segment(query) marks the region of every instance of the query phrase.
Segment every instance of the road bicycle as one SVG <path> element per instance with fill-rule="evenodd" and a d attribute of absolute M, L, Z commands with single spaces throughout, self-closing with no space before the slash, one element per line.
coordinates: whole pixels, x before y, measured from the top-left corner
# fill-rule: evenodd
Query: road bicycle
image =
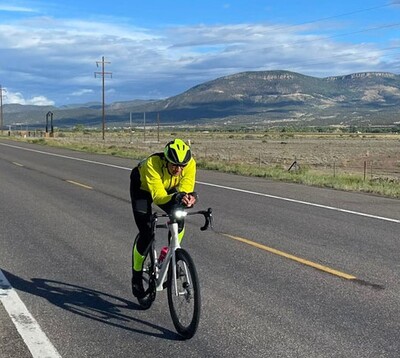
<path fill-rule="evenodd" d="M 183 338 L 188 339 L 193 337 L 198 327 L 200 318 L 201 302 L 199 281 L 195 265 L 189 253 L 180 246 L 178 235 L 179 225 L 183 226 L 186 216 L 195 215 L 203 215 L 205 220 L 204 225 L 199 229 L 202 231 L 212 228 L 212 209 L 196 211 L 191 211 L 185 208 L 178 207 L 169 214 L 153 213 L 151 218 L 152 240 L 144 254 L 145 258 L 143 265 L 143 273 L 142 277 L 145 294 L 144 298 L 138 298 L 138 302 L 142 308 L 146 309 L 150 308 L 156 297 L 156 293 L 167 289 L 168 304 L 171 317 L 176 330 Z M 168 229 L 168 249 L 164 247 L 162 251 L 166 252 L 165 258 L 161 260 L 161 256 L 158 255 L 156 244 L 156 231 L 160 228 Z M 138 234 L 135 239 L 134 244 L 135 246 L 140 234 Z M 160 219 L 164 219 L 162 223 L 158 223 Z"/>

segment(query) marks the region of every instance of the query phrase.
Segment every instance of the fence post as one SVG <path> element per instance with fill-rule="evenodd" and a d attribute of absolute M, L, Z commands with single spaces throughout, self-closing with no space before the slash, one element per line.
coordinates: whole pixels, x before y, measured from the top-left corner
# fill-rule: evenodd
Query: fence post
<path fill-rule="evenodd" d="M 366 173 L 367 163 L 368 162 L 364 161 L 364 182 L 366 179 Z"/>
<path fill-rule="evenodd" d="M 370 163 L 370 176 L 372 181 L 373 177 L 373 170 L 372 165 L 373 167 L 372 163 L 373 164 L 372 160 Z"/>

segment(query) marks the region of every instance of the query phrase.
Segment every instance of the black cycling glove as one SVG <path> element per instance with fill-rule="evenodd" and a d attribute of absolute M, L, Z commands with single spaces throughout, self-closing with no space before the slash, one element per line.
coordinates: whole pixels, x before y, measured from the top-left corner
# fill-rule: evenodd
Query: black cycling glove
<path fill-rule="evenodd" d="M 172 200 L 173 200 L 175 204 L 179 205 L 183 205 L 182 202 L 183 197 L 187 194 L 184 192 L 178 192 L 174 194 Z"/>

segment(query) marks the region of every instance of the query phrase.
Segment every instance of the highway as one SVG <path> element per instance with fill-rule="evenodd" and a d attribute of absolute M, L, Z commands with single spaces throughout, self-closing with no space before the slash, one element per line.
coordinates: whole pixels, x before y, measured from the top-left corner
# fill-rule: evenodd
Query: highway
<path fill-rule="evenodd" d="M 49 357 L 193 357 L 316 357 L 398 357 L 400 350 L 400 201 L 366 194 L 352 193 L 208 171 L 198 170 L 196 189 L 200 198 L 197 208 L 214 208 L 214 231 L 200 232 L 202 218 L 189 217 L 183 245 L 192 255 L 199 274 L 202 298 L 202 313 L 198 333 L 190 340 L 184 341 L 176 334 L 169 314 L 166 291 L 159 293 L 151 309 L 142 311 L 131 294 L 130 281 L 130 259 L 132 242 L 136 234 L 129 198 L 129 173 L 137 161 L 4 140 L 0 141 L 0 270 L 48 341 L 43 345 L 28 337 L 24 339 L 17 334 L 7 309 L 7 282 L 0 277 L 0 347 L 4 358 L 30 357 L 29 349 L 50 349 Z"/>

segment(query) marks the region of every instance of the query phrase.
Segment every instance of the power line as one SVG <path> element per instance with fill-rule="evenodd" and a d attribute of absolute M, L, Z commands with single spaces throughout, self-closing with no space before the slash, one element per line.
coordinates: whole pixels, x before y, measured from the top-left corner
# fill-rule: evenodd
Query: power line
<path fill-rule="evenodd" d="M 263 50 L 268 50 L 282 47 L 295 46 L 301 44 L 315 42 L 333 38 L 342 37 L 364 33 L 373 31 L 382 30 L 386 29 L 400 26 L 400 23 L 393 23 L 391 24 L 386 24 L 379 26 L 372 27 L 350 32 L 342 33 L 334 35 L 326 36 L 319 36 L 321 37 L 305 40 L 296 41 L 289 43 L 279 44 L 263 48 Z M 362 9 L 340 14 L 317 19 L 313 20 L 285 26 L 277 27 L 272 27 L 273 31 L 287 28 L 291 28 L 306 24 L 316 23 L 332 19 L 346 16 L 378 9 L 393 6 L 397 4 L 400 5 L 400 1 L 396 2 L 391 1 L 391 3 L 383 5 Z M 383 51 L 384 49 L 378 50 Z"/>
<path fill-rule="evenodd" d="M 395 24 L 390 24 L 378 26 L 376 27 L 368 28 L 361 30 L 351 32 L 328 36 L 324 36 L 316 39 L 311 40 L 307 40 L 301 41 L 298 43 L 305 42 L 309 42 L 322 40 L 327 39 L 344 36 L 351 35 L 368 32 L 371 31 L 384 29 L 389 28 L 396 27 L 400 26 L 400 23 L 393 23 Z"/>
<path fill-rule="evenodd" d="M 264 47 L 263 50 L 266 51 L 280 48 L 285 47 L 290 47 L 290 46 L 294 47 L 300 44 L 310 43 L 315 42 L 322 41 L 328 39 L 350 35 L 351 35 L 379 30 L 396 27 L 400 26 L 400 23 L 396 23 L 392 24 L 388 24 L 375 27 L 368 28 L 356 31 L 328 36 L 324 36 L 316 38 L 306 40 L 296 41 L 288 43 L 273 45 L 275 46 Z M 398 47 L 387 47 L 389 48 L 378 49 L 376 50 L 381 52 L 395 49 Z M 342 55 L 334 55 L 328 57 L 330 58 L 335 57 L 348 56 L 346 53 Z M 320 57 L 321 60 L 327 57 Z M 302 62 L 297 61 L 298 64 Z"/>
<path fill-rule="evenodd" d="M 281 26 L 282 27 L 273 28 L 276 30 L 293 27 L 320 22 L 346 16 L 364 12 L 378 9 L 386 7 L 392 6 L 395 4 L 393 3 L 389 3 L 391 4 L 387 4 L 364 9 L 356 10 L 351 12 L 345 13 L 340 14 L 322 18 L 317 19 L 299 23 L 291 25 Z"/>
<path fill-rule="evenodd" d="M 292 42 L 279 45 L 271 46 L 264 48 L 264 50 L 277 48 L 280 47 L 285 47 L 298 44 L 309 43 L 324 40 L 333 38 L 346 36 L 351 35 L 368 32 L 376 30 L 380 30 L 400 26 L 400 23 L 393 23 L 395 24 L 390 24 L 378 26 L 350 32 L 327 36 L 323 36 L 316 38 L 305 40 Z"/>

